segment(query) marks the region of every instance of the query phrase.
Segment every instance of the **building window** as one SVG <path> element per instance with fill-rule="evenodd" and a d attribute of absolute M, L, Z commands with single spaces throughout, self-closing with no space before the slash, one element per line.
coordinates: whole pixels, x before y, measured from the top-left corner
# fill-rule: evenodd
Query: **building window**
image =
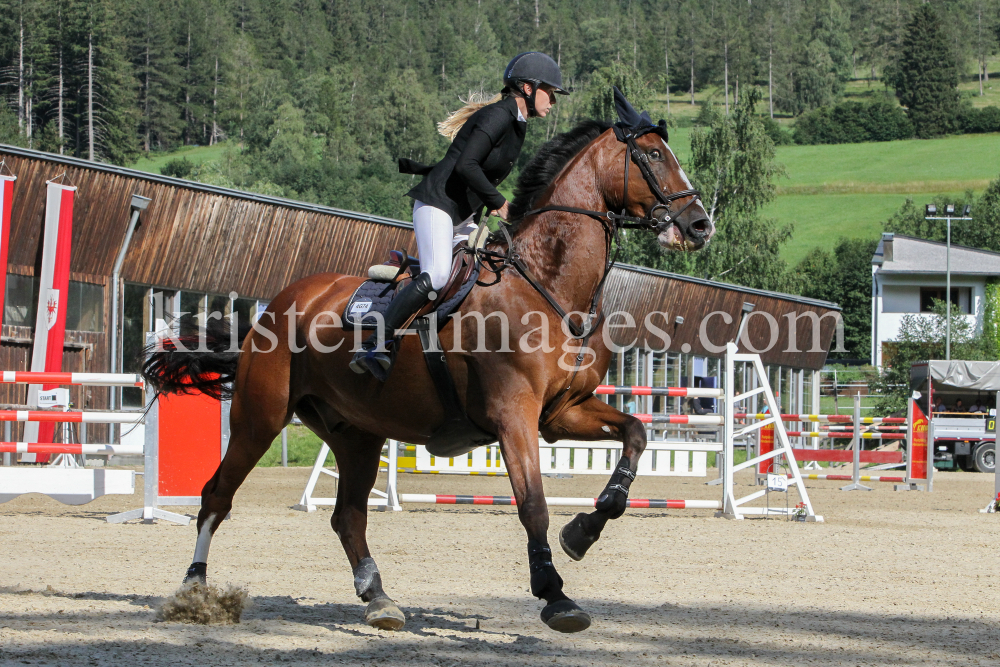
<path fill-rule="evenodd" d="M 920 287 L 920 312 L 925 313 L 932 313 L 935 300 L 946 301 L 946 289 L 943 287 Z M 972 307 L 971 288 L 967 287 L 951 287 L 951 301 L 953 305 L 957 305 L 960 311 L 965 314 L 972 314 Z"/>
<path fill-rule="evenodd" d="M 233 311 L 237 316 L 237 326 L 241 329 L 245 329 L 251 325 L 257 313 L 257 301 L 253 299 L 238 298 L 233 301 Z"/>
<path fill-rule="evenodd" d="M 68 297 L 66 303 L 66 330 L 75 331 L 100 332 L 104 331 L 104 286 L 100 285 L 74 281 L 70 281 Z"/>
<path fill-rule="evenodd" d="M 35 321 L 38 296 L 38 281 L 35 277 L 12 274 L 7 274 L 3 319 L 3 325 L 34 327 Z"/>
<path fill-rule="evenodd" d="M 73 281 L 69 281 L 68 292 L 64 301 L 66 307 L 65 320 L 66 331 L 102 332 L 104 328 L 104 289 L 103 285 Z M 4 325 L 34 327 L 36 318 L 39 284 L 38 277 L 8 274 L 6 282 L 3 321 Z"/>

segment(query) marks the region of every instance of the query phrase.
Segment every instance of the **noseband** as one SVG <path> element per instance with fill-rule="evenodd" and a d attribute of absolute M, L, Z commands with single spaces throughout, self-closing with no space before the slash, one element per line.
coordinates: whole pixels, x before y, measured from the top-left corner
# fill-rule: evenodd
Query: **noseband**
<path fill-rule="evenodd" d="M 540 283 L 513 248 L 513 241 L 504 222 L 500 223 L 501 238 L 491 234 L 490 242 L 506 242 L 509 252 L 503 254 L 483 248 L 477 251 L 477 259 L 486 264 L 497 277 L 494 283 L 477 283 L 485 287 L 499 282 L 502 271 L 512 266 L 543 296 L 567 325 L 573 338 L 587 340 L 595 329 L 600 317 L 597 312 L 604 285 L 621 249 L 620 230 L 632 228 L 661 232 L 701 197 L 700 191 L 691 189 L 665 194 L 649 164 L 648 156 L 637 146 L 636 138 L 647 132 L 636 134 L 634 130 L 616 125 L 614 131 L 617 139 L 626 145 L 623 204 L 621 214 L 611 211 L 601 212 L 587 209 L 557 205 L 545 206 L 525 212 L 523 218 L 550 211 L 558 211 L 588 216 L 601 222 L 606 236 L 606 262 L 604 273 L 593 294 L 588 313 L 581 326 L 570 320 L 566 311 Z M 636 163 L 644 180 L 657 200 L 642 217 L 627 215 L 628 202 L 629 166 L 632 161 Z M 671 202 L 691 196 L 690 201 L 675 214 L 671 209 Z M 577 366 L 582 359 L 582 354 L 577 359 Z M 613 255 L 610 247 L 616 246 Z"/>

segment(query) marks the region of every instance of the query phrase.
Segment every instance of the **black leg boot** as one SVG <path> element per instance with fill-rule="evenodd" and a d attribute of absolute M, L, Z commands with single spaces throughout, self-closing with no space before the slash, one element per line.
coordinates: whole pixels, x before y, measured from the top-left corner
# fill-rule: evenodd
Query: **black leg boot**
<path fill-rule="evenodd" d="M 384 382 L 388 376 L 392 366 L 391 346 L 397 328 L 403 326 L 410 317 L 431 298 L 436 298 L 429 273 L 423 272 L 397 294 L 386 310 L 384 320 L 386 340 L 386 351 L 377 351 L 377 332 L 373 333 L 362 345 L 362 349 L 356 352 L 350 364 L 350 368 L 357 373 L 371 372 L 377 379 Z"/>

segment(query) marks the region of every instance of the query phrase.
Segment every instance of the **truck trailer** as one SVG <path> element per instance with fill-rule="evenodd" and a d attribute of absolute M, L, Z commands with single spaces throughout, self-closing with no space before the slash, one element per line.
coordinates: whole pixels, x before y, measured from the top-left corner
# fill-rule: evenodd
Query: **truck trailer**
<path fill-rule="evenodd" d="M 920 392 L 919 404 L 931 420 L 930 435 L 933 439 L 934 461 L 935 468 L 995 473 L 996 460 L 996 417 L 997 397 L 1000 390 L 1000 361 L 929 360 L 911 365 L 911 390 Z M 973 407 L 978 408 L 974 413 L 968 410 Z"/>

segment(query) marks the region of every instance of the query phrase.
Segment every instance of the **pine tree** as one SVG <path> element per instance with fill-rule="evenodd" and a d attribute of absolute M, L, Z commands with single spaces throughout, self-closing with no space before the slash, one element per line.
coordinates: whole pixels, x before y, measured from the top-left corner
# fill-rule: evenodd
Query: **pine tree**
<path fill-rule="evenodd" d="M 937 15 L 931 5 L 926 4 L 919 7 L 914 14 L 901 45 L 893 85 L 901 105 L 907 108 L 918 137 L 925 138 L 938 135 L 954 130 L 958 108 L 958 71 L 955 54 L 942 32 Z"/>
<path fill-rule="evenodd" d="M 143 150 L 148 153 L 152 150 L 166 150 L 174 146 L 183 126 L 182 109 L 176 103 L 182 80 L 182 72 L 175 53 L 176 39 L 173 4 L 162 0 L 142 0 L 132 5 L 133 14 L 130 23 L 133 28 L 130 38 L 130 47 L 132 64 L 139 80 L 140 132 Z M 186 30 L 188 25 L 179 26 Z"/>

